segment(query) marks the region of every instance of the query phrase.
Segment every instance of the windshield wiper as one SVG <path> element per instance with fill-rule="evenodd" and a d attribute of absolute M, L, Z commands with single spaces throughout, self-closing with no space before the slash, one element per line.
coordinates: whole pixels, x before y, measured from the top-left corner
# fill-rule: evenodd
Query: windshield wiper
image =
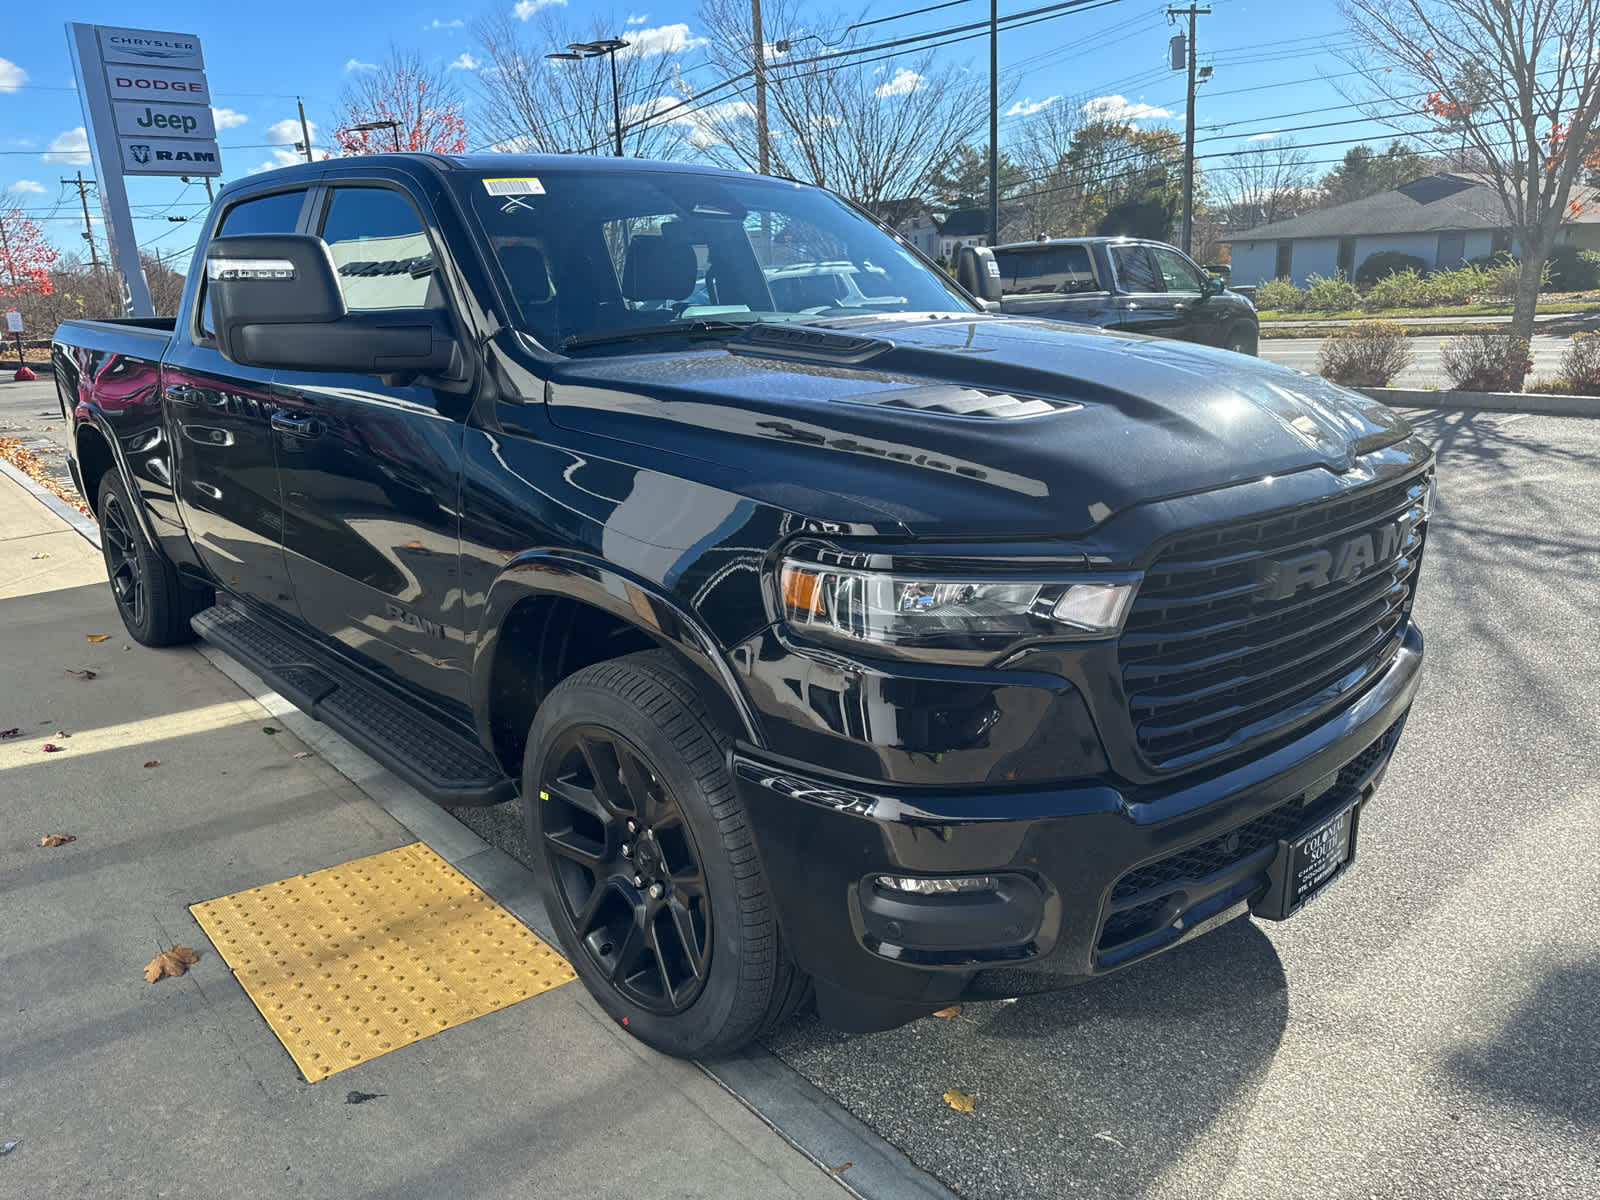
<path fill-rule="evenodd" d="M 569 336 L 559 345 L 562 351 L 603 344 L 670 337 L 713 337 L 740 333 L 759 320 L 754 318 L 748 321 L 735 321 L 723 319 L 702 319 L 633 327 L 625 327 Z"/>

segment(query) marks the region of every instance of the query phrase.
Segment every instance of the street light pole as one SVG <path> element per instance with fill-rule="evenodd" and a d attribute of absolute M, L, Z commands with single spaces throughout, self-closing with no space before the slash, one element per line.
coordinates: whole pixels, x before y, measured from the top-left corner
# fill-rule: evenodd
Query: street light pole
<path fill-rule="evenodd" d="M 751 0 L 754 52 L 755 98 L 758 150 L 758 174 L 765 175 L 769 174 L 769 143 L 763 22 L 761 0 Z"/>
<path fill-rule="evenodd" d="M 1186 254 L 1191 252 L 1193 229 L 1195 117 L 1195 107 L 1197 76 L 1196 19 L 1198 15 L 1210 15 L 1210 8 L 1199 8 L 1192 3 L 1187 9 L 1167 9 L 1169 21 L 1173 18 L 1186 15 L 1188 19 L 1188 34 L 1186 43 L 1187 93 L 1184 160 L 1182 182 L 1182 201 L 1183 211 L 1180 229 L 1180 247 Z"/>
<path fill-rule="evenodd" d="M 613 99 L 614 154 L 618 157 L 624 156 L 622 123 L 620 113 L 620 95 L 615 56 L 617 51 L 628 47 L 629 43 L 625 40 L 617 38 L 608 38 L 590 42 L 569 44 L 567 52 L 552 52 L 545 56 L 548 60 L 567 61 L 577 61 L 605 54 L 609 56 Z"/>

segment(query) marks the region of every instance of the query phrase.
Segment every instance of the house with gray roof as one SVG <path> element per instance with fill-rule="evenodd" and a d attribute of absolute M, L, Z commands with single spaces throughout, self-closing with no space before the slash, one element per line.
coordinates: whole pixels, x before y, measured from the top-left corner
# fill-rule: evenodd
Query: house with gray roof
<path fill-rule="evenodd" d="M 1250 229 L 1219 239 L 1231 245 L 1231 284 L 1257 284 L 1276 278 L 1287 278 L 1304 287 L 1310 275 L 1354 277 L 1359 265 L 1374 252 L 1395 251 L 1421 258 L 1430 269 L 1457 268 L 1467 260 L 1506 250 L 1516 253 L 1501 200 L 1492 185 L 1475 175 L 1443 173 L 1423 177 L 1390 191 Z M 1600 191 L 1578 185 L 1571 196 L 1583 210 L 1564 224 L 1556 240 L 1600 250 Z"/>

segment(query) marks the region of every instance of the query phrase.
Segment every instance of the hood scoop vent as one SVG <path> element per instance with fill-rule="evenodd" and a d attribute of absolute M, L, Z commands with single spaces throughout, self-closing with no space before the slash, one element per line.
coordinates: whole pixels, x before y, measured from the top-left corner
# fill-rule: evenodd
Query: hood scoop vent
<path fill-rule="evenodd" d="M 941 415 L 990 420 L 1018 420 L 1082 408 L 1079 403 L 952 384 L 937 384 L 925 386 L 894 388 L 839 397 L 838 402 L 875 405 L 879 407 L 900 408 Z"/>
<path fill-rule="evenodd" d="M 853 335 L 810 326 L 778 323 L 754 324 L 738 337 L 726 343 L 727 350 L 737 353 L 841 365 L 856 365 L 867 361 L 894 348 L 894 343 L 883 339 Z"/>

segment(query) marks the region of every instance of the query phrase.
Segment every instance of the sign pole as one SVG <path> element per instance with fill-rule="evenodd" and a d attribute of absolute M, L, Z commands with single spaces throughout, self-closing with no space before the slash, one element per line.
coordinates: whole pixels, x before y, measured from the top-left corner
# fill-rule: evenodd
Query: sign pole
<path fill-rule="evenodd" d="M 69 22 L 67 31 L 79 93 L 83 107 L 100 202 L 110 245 L 110 260 L 122 277 L 130 316 L 151 317 L 155 315 L 139 256 L 123 173 L 121 156 L 108 89 L 93 25 Z"/>

